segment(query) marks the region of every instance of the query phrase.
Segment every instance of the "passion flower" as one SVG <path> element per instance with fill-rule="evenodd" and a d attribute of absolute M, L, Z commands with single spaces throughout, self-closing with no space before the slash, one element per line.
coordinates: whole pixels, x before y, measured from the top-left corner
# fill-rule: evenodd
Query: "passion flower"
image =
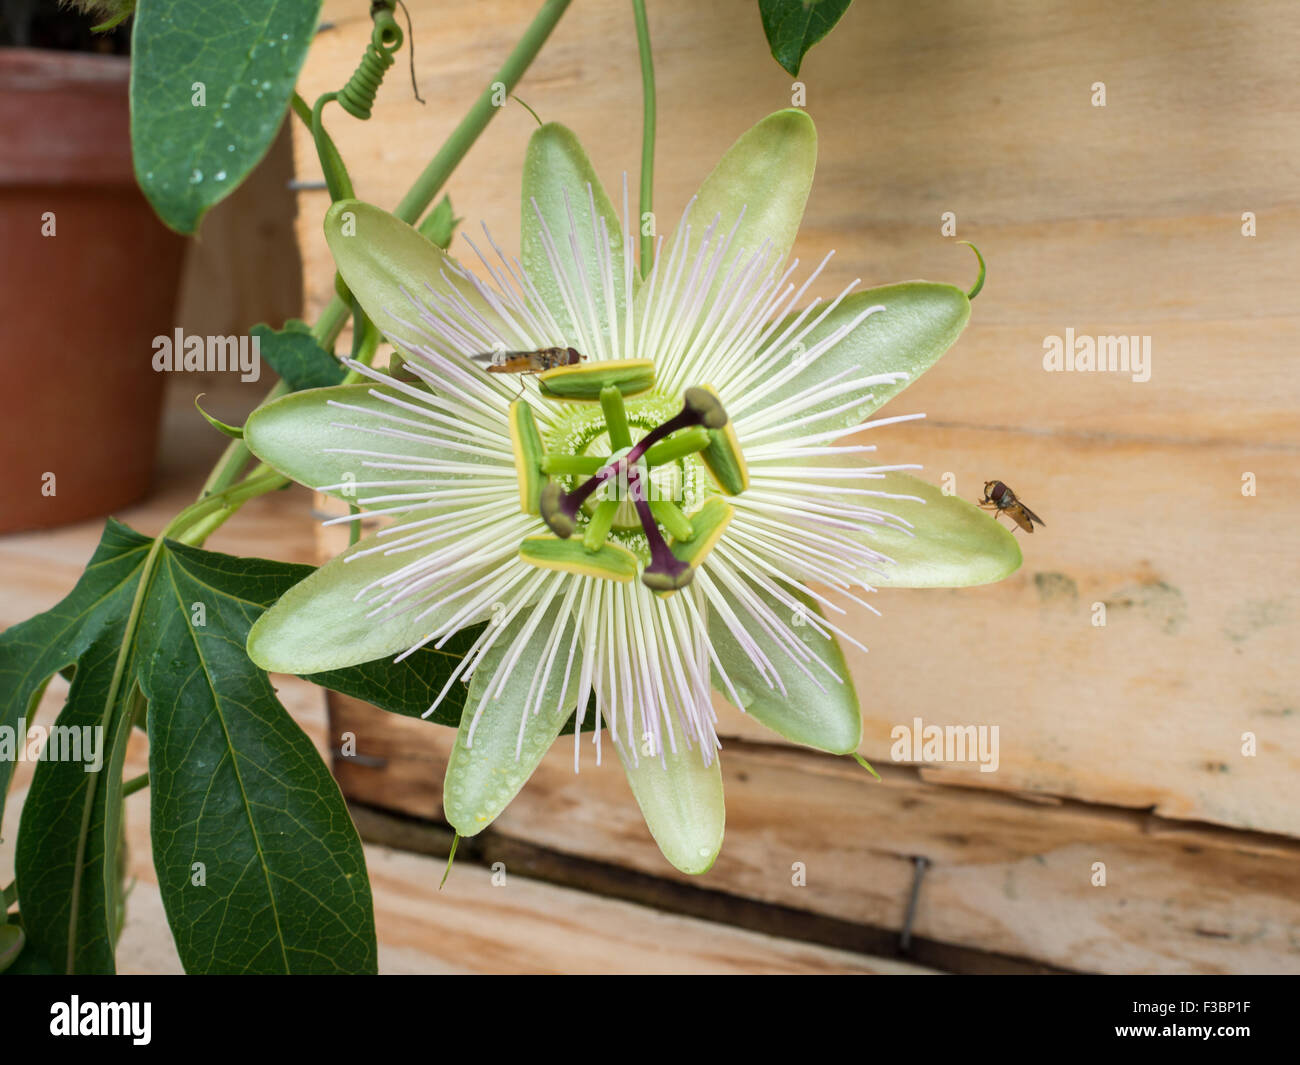
<path fill-rule="evenodd" d="M 487 622 L 443 689 L 468 680 L 468 696 L 444 785 L 446 817 L 463 836 L 481 832 L 514 797 L 576 709 L 579 728 L 593 725 L 598 759 L 606 739 L 615 749 L 659 848 L 683 872 L 705 872 L 721 848 L 724 812 L 712 689 L 792 741 L 835 753 L 853 753 L 861 740 L 861 714 L 839 641 L 859 642 L 844 626 L 845 599 L 872 610 L 860 594 L 879 586 L 966 585 L 1001 579 L 1021 561 L 1014 538 L 976 508 L 905 474 L 906 464 L 869 464 L 872 446 L 856 435 L 902 419 L 870 416 L 946 351 L 969 319 L 968 296 L 951 285 L 913 282 L 800 303 L 826 260 L 796 285 L 798 261 L 786 262 L 812 181 L 817 135 L 804 112 L 782 111 L 760 122 L 732 147 L 703 185 L 643 281 L 633 264 L 625 182 L 621 220 L 574 136 L 557 124 L 536 131 L 525 162 L 521 259 L 508 259 L 486 233 L 480 275 L 469 272 L 391 214 L 354 200 L 334 204 L 325 231 L 343 280 L 403 356 L 402 379 L 353 363 L 372 382 L 297 393 L 255 412 L 245 430 L 250 449 L 285 474 L 392 520 L 295 587 L 254 625 L 247 649 L 263 668 L 308 674 L 445 644 L 462 628 Z M 527 379 L 486 371 L 483 354 L 573 347 L 586 358 Z"/>

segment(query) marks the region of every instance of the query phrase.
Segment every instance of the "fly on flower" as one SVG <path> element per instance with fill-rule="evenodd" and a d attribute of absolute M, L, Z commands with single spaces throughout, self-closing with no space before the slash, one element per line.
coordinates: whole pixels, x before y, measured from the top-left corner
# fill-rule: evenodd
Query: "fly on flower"
<path fill-rule="evenodd" d="M 801 276 L 791 250 L 812 180 L 817 137 L 807 113 L 790 109 L 767 117 L 738 140 L 701 187 L 643 279 L 634 259 L 626 179 L 617 212 L 572 132 L 552 123 L 534 132 L 525 164 L 520 257 L 507 257 L 484 229 L 485 250 L 466 240 L 481 269 L 470 272 L 393 215 L 355 200 L 332 205 L 325 233 L 345 283 L 400 353 L 410 381 L 352 362 L 368 382 L 292 394 L 253 413 L 244 432 L 250 450 L 285 474 L 389 522 L 294 587 L 252 627 L 248 654 L 266 670 L 306 674 L 437 648 L 472 629 L 431 710 L 466 694 L 444 783 L 445 816 L 463 836 L 480 832 L 505 808 L 572 718 L 576 768 L 581 737 L 590 735 L 597 759 L 612 746 L 661 852 L 681 871 L 705 872 L 720 850 L 724 826 L 719 709 L 727 702 L 794 742 L 837 754 L 855 753 L 863 735 L 860 707 L 842 645 L 864 648 L 866 597 L 878 586 L 957 586 L 999 580 L 1021 563 L 1015 537 L 974 506 L 909 475 L 912 465 L 874 456 L 879 429 L 920 415 L 875 417 L 875 411 L 951 347 L 970 316 L 968 295 L 956 286 L 917 281 L 859 292 L 852 280 L 827 297 L 809 295 L 831 257 Z M 564 351 L 570 360 L 535 373 L 539 388 L 516 394 L 480 354 Z"/>
<path fill-rule="evenodd" d="M 572 347 L 549 347 L 530 351 L 514 351 L 498 350 L 473 354 L 469 358 L 485 367 L 488 373 L 534 375 L 560 367 L 576 365 L 586 358 Z"/>

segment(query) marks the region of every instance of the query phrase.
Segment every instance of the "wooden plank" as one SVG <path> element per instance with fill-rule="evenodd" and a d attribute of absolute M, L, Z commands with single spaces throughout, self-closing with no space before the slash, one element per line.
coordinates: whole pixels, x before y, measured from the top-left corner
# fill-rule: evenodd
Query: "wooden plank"
<path fill-rule="evenodd" d="M 438 859 L 367 845 L 366 858 L 375 902 L 381 973 L 504 973 L 577 972 L 622 973 L 774 973 L 797 974 L 864 973 L 924 974 L 933 970 L 904 961 L 875 957 L 712 924 L 537 881 L 507 870 L 504 878 L 483 867 L 460 862 L 443 891 L 438 890 L 444 863 Z M 126 826 L 129 861 L 128 917 L 118 950 L 119 972 L 177 974 L 183 969 L 168 931 L 151 855 L 148 793 L 128 797 Z M 295 678 L 281 678 L 280 699 L 321 748 L 325 739 L 321 690 Z M 31 781 L 34 763 L 19 763 L 0 838 L 0 884 L 12 881 L 14 840 L 21 806 Z M 67 686 L 56 677 L 38 712 L 36 723 L 47 726 L 55 720 Z M 131 741 L 124 773 L 129 777 L 147 770 L 147 740 L 138 732 Z"/>
<path fill-rule="evenodd" d="M 818 913 L 874 928 L 901 929 L 918 856 L 929 859 L 913 931 L 919 937 L 1071 969 L 1117 973 L 1300 972 L 1300 844 L 1280 837 L 1181 824 L 1148 813 L 1065 802 L 1050 806 L 987 791 L 937 785 L 921 779 L 915 770 L 882 766 L 883 785 L 846 760 L 785 748 L 732 741 L 722 755 L 729 818 L 723 852 L 708 876 L 692 880 L 669 869 L 651 840 L 617 764 L 596 766 L 588 749 L 576 775 L 568 739 L 552 750 L 531 780 L 489 833 L 723 893 Z M 452 731 L 334 697 L 331 701 L 333 729 L 354 732 L 363 760 L 384 759 L 385 767 L 341 760 L 335 770 L 349 796 L 428 817 L 440 812 L 442 775 L 453 738 Z M 1096 862 L 1106 865 L 1106 886 L 1092 885 Z M 806 886 L 793 885 L 795 862 L 806 868 Z"/>
<path fill-rule="evenodd" d="M 1291 176 L 1300 169 L 1300 142 L 1277 131 L 1293 128 L 1300 102 L 1286 58 L 1300 43 L 1300 32 L 1283 4 L 1222 5 L 1211 0 L 1139 10 L 1120 0 L 1076 6 L 1007 0 L 974 7 L 931 1 L 850 10 L 834 33 L 808 55 L 802 75 L 820 135 L 820 169 L 796 252 L 807 264 L 839 249 L 817 291 L 828 295 L 857 276 L 870 283 L 920 276 L 964 282 L 974 264 L 939 231 L 943 211 L 957 214 L 958 236 L 975 240 L 991 262 L 969 333 L 949 361 L 905 400 L 936 416 L 991 425 L 1300 444 L 1294 411 L 1300 386 L 1285 360 L 1300 325 L 1290 291 L 1300 225 Z M 752 10 L 665 0 L 650 13 L 658 54 L 660 137 L 655 176 L 661 231 L 667 231 L 713 160 L 761 114 L 790 103 L 790 78 L 770 60 Z M 486 81 L 536 7 L 530 0 L 496 0 L 449 11 L 423 0 L 413 6 L 417 35 L 436 25 L 439 48 L 416 50 L 417 75 L 430 106 L 421 108 L 400 76 L 389 74 L 371 123 L 330 115 L 330 129 L 353 166 L 359 196 L 392 206 Z M 578 133 L 609 189 L 639 166 L 639 89 L 634 41 L 625 4 L 587 2 L 567 13 L 518 91 L 545 119 L 565 122 Z M 484 219 L 505 249 L 518 248 L 518 173 L 533 120 L 511 104 L 472 149 L 448 188 L 473 233 Z M 1151 336 L 1153 377 L 1143 385 L 1117 374 L 1044 374 L 1043 339 L 1069 328 L 1079 334 Z M 362 10 L 334 0 L 324 10 L 335 27 L 318 38 L 303 74 L 304 94 L 332 89 L 353 67 L 370 29 Z M 318 308 L 332 294 L 332 265 L 319 228 L 327 195 L 304 193 L 299 217 L 309 307 Z M 300 126 L 294 133 L 299 173 L 319 173 L 310 139 Z M 1101 79 L 1109 85 L 1106 108 L 1090 106 L 1091 85 Z M 1258 237 L 1241 235 L 1241 213 L 1257 216 Z"/>
<path fill-rule="evenodd" d="M 1300 566 L 1289 545 L 1300 514 L 1300 483 L 1288 453 L 1258 448 L 1172 445 L 1098 437 L 1060 438 L 923 425 L 890 428 L 888 460 L 920 461 L 932 481 L 952 473 L 958 492 L 974 499 L 987 476 L 1007 477 L 1050 524 L 1022 542 L 1027 562 L 1015 576 L 995 586 L 954 590 L 884 590 L 872 597 L 884 616 L 877 619 L 849 603 L 846 625 L 870 652 L 845 648 L 865 715 L 863 752 L 875 765 L 891 761 L 892 729 L 910 726 L 917 715 L 930 724 L 998 726 L 998 771 L 984 774 L 958 765 L 952 772 L 991 787 L 1156 810 L 1160 815 L 1300 835 L 1300 719 L 1293 710 L 1300 666 L 1293 654 L 1298 608 L 1294 593 Z M 429 815 L 434 808 L 403 806 L 404 778 L 391 777 L 392 801 L 384 804 L 382 782 L 341 776 L 354 797 Z M 780 743 L 780 739 L 717 697 L 722 736 Z M 340 551 L 347 535 L 337 528 L 322 531 L 324 554 Z M 1255 498 L 1239 494 L 1242 470 L 1254 471 L 1262 488 Z M 1259 753 L 1242 754 L 1244 734 L 1254 733 Z M 1106 626 L 1093 625 L 1095 603 L 1106 604 Z"/>

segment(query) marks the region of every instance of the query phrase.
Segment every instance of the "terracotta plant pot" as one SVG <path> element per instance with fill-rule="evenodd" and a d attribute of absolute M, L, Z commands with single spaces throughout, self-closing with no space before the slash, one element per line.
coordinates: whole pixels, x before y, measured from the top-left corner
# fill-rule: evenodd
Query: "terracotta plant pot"
<path fill-rule="evenodd" d="M 6 388 L 0 403 L 0 532 L 51 526 L 102 515 L 137 499 L 149 489 L 165 378 L 152 369 L 152 337 L 170 334 L 184 240 L 158 221 L 134 181 L 129 137 L 128 60 L 122 57 L 5 48 L 0 55 L 0 257 L 0 368 Z"/>

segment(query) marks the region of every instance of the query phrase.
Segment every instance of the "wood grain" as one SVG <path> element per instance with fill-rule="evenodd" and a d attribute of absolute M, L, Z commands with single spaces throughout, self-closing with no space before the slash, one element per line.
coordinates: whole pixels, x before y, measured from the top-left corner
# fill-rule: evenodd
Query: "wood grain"
<path fill-rule="evenodd" d="M 889 411 L 926 411 L 924 426 L 894 427 L 878 439 L 885 460 L 920 461 L 933 481 L 950 471 L 960 493 L 974 499 L 986 477 L 1006 478 L 1045 519 L 1017 576 L 995 588 L 879 594 L 884 620 L 854 614 L 853 630 L 872 651 L 850 655 L 867 725 L 863 753 L 888 761 L 890 728 L 913 719 L 999 724 L 1002 766 L 979 785 L 1156 810 L 1162 815 L 1298 835 L 1297 615 L 1293 534 L 1300 512 L 1293 460 L 1300 443 L 1300 378 L 1291 369 L 1298 317 L 1291 291 L 1300 221 L 1300 140 L 1291 135 L 1300 102 L 1285 56 L 1300 40 L 1300 27 L 1283 4 L 1150 6 L 1001 2 L 978 6 L 927 0 L 854 6 L 834 33 L 808 55 L 801 78 L 820 133 L 819 172 L 795 254 L 809 262 L 838 247 L 823 292 L 859 276 L 868 284 L 916 275 L 961 281 L 974 264 L 939 231 L 943 211 L 957 214 L 957 236 L 977 241 L 990 263 L 989 280 L 959 345 Z M 758 116 L 790 103 L 791 80 L 768 58 L 750 4 L 656 3 L 650 17 L 657 57 L 660 124 L 656 205 L 671 221 L 712 161 Z M 493 69 L 534 5 L 502 0 L 437 21 L 448 50 L 417 52 L 417 73 L 430 105 L 421 109 L 400 79 L 385 87 L 373 123 L 334 119 L 332 132 L 357 167 L 361 195 L 392 204 Z M 639 83 L 625 5 L 593 1 L 570 10 L 518 91 L 534 109 L 578 132 L 608 188 L 639 164 Z M 518 240 L 518 169 L 532 120 L 511 105 L 490 126 L 449 186 L 459 214 L 486 220 L 507 249 Z M 1045 337 L 1075 334 L 1150 336 L 1152 376 L 1043 371 Z M 314 90 L 328 88 L 348 66 L 366 25 L 348 5 L 335 3 L 303 78 Z M 324 196 L 304 194 L 301 232 L 309 304 L 328 295 L 331 269 L 318 229 Z M 724 709 L 724 734 L 767 742 L 773 737 Z M 299 171 L 315 172 L 309 142 L 296 131 Z M 1241 212 L 1255 212 L 1259 235 L 1242 236 Z M 1107 627 L 1092 626 L 1092 603 L 1108 604 Z M 1242 733 L 1255 732 L 1260 753 L 1242 756 Z M 1106 82 L 1106 107 L 1091 106 L 1095 81 Z M 434 19 L 423 3 L 414 8 L 417 32 Z M 1241 495 L 1246 472 L 1258 478 L 1257 496 Z M 971 772 L 926 770 L 938 779 Z"/>
<path fill-rule="evenodd" d="M 375 904 L 381 973 L 608 973 L 719 974 L 760 973 L 803 974 L 923 974 L 933 970 L 905 961 L 875 957 L 712 924 L 537 881 L 507 870 L 503 877 L 481 866 L 460 862 L 442 892 L 437 889 L 445 864 L 437 859 L 372 845 L 364 848 Z M 148 791 L 128 797 L 126 827 L 129 858 L 127 920 L 118 948 L 118 971 L 123 973 L 177 974 L 183 971 L 168 929 L 151 857 Z M 321 690 L 296 678 L 278 678 L 280 700 L 324 753 L 326 727 Z M 18 765 L 0 839 L 0 883 L 12 881 L 14 841 L 20 808 L 31 782 L 33 762 Z M 66 683 L 56 677 L 38 712 L 37 724 L 52 725 L 66 693 Z M 147 740 L 138 732 L 132 739 L 124 772 L 128 778 L 147 770 Z"/>
<path fill-rule="evenodd" d="M 938 785 L 908 769 L 879 764 L 883 785 L 848 760 L 778 746 L 731 741 L 722 759 L 727 798 L 727 831 L 722 854 L 707 876 L 691 880 L 668 869 L 646 829 L 617 764 L 596 766 L 590 749 L 584 752 L 580 773 L 574 774 L 571 738 L 557 745 L 489 833 L 483 848 L 490 861 L 494 838 L 516 840 L 713 891 L 812 912 L 879 929 L 902 928 L 918 855 L 930 861 L 912 931 L 931 940 L 1076 970 L 1116 973 L 1300 972 L 1300 845 L 1286 838 L 1170 821 L 1149 812 Z M 336 760 L 335 771 L 345 792 L 354 799 L 430 818 L 441 814 L 441 780 L 454 735 L 446 728 L 382 713 L 353 700 L 332 696 L 331 728 L 356 734 L 358 761 Z M 793 884 L 796 862 L 806 869 L 806 886 Z M 1105 865 L 1106 885 L 1092 883 L 1098 861 Z"/>

